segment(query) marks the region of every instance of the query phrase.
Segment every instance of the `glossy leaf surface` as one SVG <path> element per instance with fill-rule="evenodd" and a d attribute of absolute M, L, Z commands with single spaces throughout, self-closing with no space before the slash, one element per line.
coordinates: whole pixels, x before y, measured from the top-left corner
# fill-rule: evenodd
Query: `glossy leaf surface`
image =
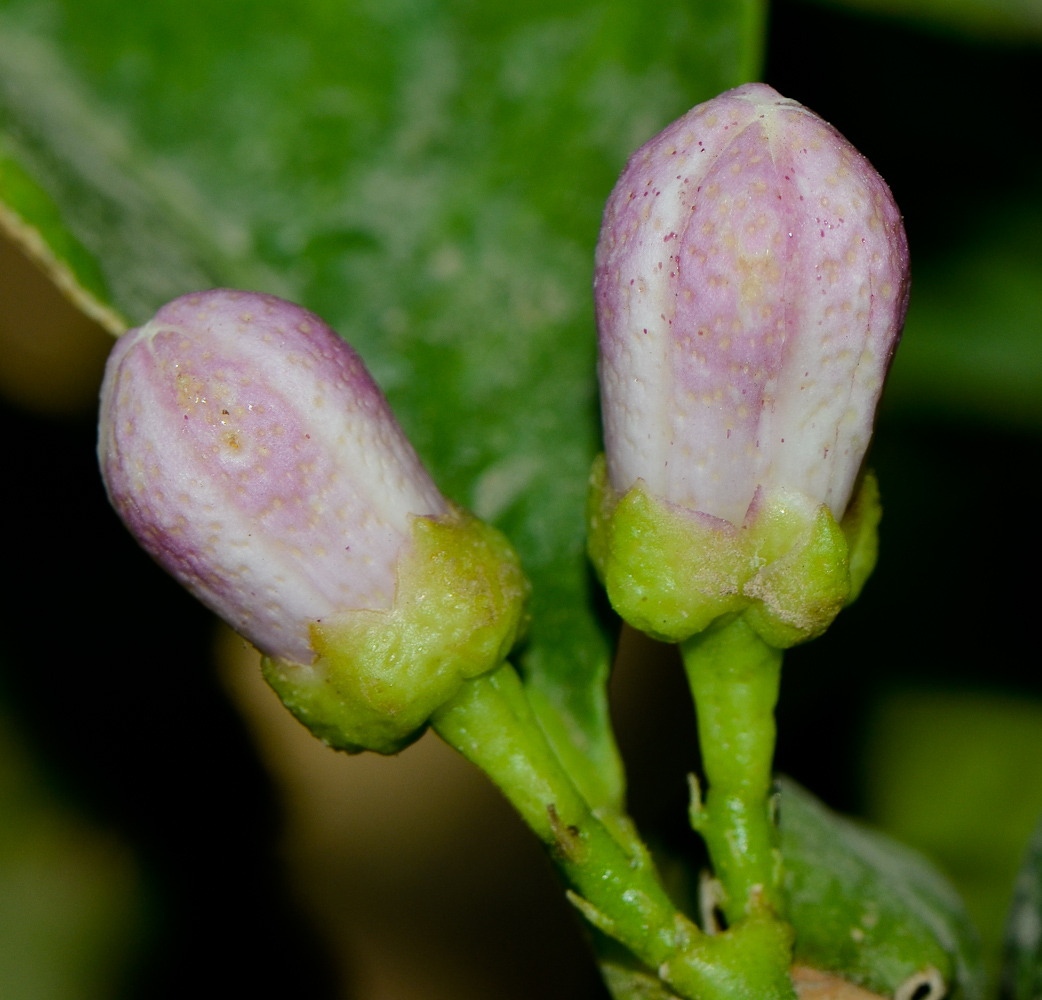
<path fill-rule="evenodd" d="M 592 801 L 618 802 L 623 781 L 608 728 L 604 691 L 611 645 L 593 610 L 582 514 L 587 477 L 598 443 L 591 294 L 592 253 L 604 200 L 629 152 L 688 107 L 756 74 L 764 29 L 759 0 L 709 0 L 645 9 L 614 0 L 525 4 L 436 0 L 276 3 L 269 0 L 127 4 L 121 1 L 0 2 L 0 189 L 6 226 L 109 327 L 142 322 L 162 303 L 183 292 L 222 284 L 272 292 L 316 310 L 360 351 L 444 493 L 502 527 L 517 546 L 535 586 L 532 629 L 522 661 L 540 715 Z"/>
<path fill-rule="evenodd" d="M 884 835 L 836 815 L 793 781 L 782 779 L 779 818 L 791 920 L 796 930 L 795 961 L 834 972 L 875 992 L 890 996 L 909 978 L 932 967 L 942 974 L 951 996 L 974 1000 L 983 996 L 983 979 L 977 936 L 954 889 L 924 857 Z"/>

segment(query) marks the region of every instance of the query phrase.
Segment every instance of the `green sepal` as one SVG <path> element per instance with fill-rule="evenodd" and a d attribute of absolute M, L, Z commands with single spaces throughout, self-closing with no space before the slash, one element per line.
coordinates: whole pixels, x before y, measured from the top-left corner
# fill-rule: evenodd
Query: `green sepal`
<path fill-rule="evenodd" d="M 646 493 L 640 482 L 621 498 L 616 498 L 607 477 L 603 454 L 594 465 L 588 504 L 589 552 L 616 611 L 630 624 L 659 640 L 675 642 L 701 631 L 722 614 L 741 610 L 748 602 L 741 598 L 741 584 L 754 570 L 747 554 L 743 552 L 739 531 L 724 520 L 696 514 Z"/>
<path fill-rule="evenodd" d="M 828 508 L 795 491 L 777 490 L 757 496 L 744 525 L 739 526 L 704 513 L 692 511 L 647 493 L 641 480 L 620 497 L 609 482 L 603 455 L 594 463 L 587 503 L 588 551 L 615 610 L 631 625 L 660 640 L 680 643 L 725 615 L 742 613 L 768 644 L 783 649 L 820 635 L 860 591 L 875 564 L 880 507 L 877 481 L 868 473 L 840 525 Z"/>
<path fill-rule="evenodd" d="M 334 748 L 350 752 L 396 753 L 421 735 L 432 713 L 457 693 L 464 681 L 490 671 L 504 660 L 523 630 L 529 586 L 513 548 L 502 533 L 459 508 L 442 518 L 414 518 L 411 541 L 400 554 L 395 602 L 390 611 L 357 610 L 343 614 L 334 622 L 312 625 L 312 644 L 319 656 L 313 664 L 303 665 L 265 657 L 261 664 L 266 679 L 287 706 L 315 735 Z"/>
<path fill-rule="evenodd" d="M 130 324 L 111 304 L 110 292 L 96 260 L 66 227 L 59 208 L 49 193 L 0 145 L 0 230 L 15 241 L 36 262 L 75 305 L 110 332 L 119 335 Z"/>
<path fill-rule="evenodd" d="M 883 835 L 835 814 L 793 781 L 781 778 L 778 816 L 790 920 L 796 931 L 795 961 L 833 972 L 876 993 L 890 996 L 917 974 L 937 970 L 946 984 L 950 1000 L 981 1000 L 984 984 L 978 937 L 955 890 L 923 856 Z"/>
<path fill-rule="evenodd" d="M 755 536 L 765 536 L 770 540 L 765 546 L 768 562 L 742 587 L 745 596 L 754 598 L 745 614 L 746 619 L 769 645 L 784 649 L 817 636 L 826 630 L 844 605 L 850 590 L 849 556 L 846 537 L 826 505 L 811 506 L 801 495 L 785 493 L 772 496 L 764 505 L 751 532 Z"/>

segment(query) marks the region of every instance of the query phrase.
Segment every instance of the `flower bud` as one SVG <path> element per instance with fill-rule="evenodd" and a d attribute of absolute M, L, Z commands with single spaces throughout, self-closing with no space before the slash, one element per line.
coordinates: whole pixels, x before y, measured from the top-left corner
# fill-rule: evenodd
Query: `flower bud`
<path fill-rule="evenodd" d="M 617 498 L 638 487 L 664 509 L 698 513 L 728 545 L 742 547 L 755 567 L 784 535 L 787 547 L 831 548 L 827 605 L 837 610 L 851 590 L 836 567 L 849 559 L 833 529 L 823 527 L 817 508 L 841 522 L 855 491 L 886 373 L 903 326 L 909 289 L 907 244 L 899 212 L 883 179 L 839 133 L 813 113 L 762 84 L 745 84 L 695 108 L 634 153 L 607 202 L 596 258 L 595 287 L 607 467 L 606 484 Z M 765 600 L 782 582 L 749 584 L 748 566 L 711 591 L 714 599 Z M 820 629 L 823 613 L 790 612 L 788 618 L 803 638 Z M 754 535 L 762 528 L 755 544 L 732 535 L 735 529 Z"/>
<path fill-rule="evenodd" d="M 526 585 L 516 557 L 504 537 L 448 503 L 436 489 L 357 354 L 314 314 L 270 295 L 218 290 L 181 297 L 162 308 L 150 322 L 122 336 L 110 356 L 102 389 L 98 453 L 110 501 L 135 537 L 158 562 L 265 655 L 265 675 L 296 714 L 329 743 L 345 749 L 396 750 L 419 734 L 430 713 L 455 692 L 461 681 L 497 666 L 518 634 Z"/>

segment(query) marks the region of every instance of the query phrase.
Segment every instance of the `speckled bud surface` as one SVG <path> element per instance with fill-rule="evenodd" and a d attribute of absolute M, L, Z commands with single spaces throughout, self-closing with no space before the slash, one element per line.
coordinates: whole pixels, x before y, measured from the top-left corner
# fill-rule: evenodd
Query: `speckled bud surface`
<path fill-rule="evenodd" d="M 795 490 L 842 518 L 869 442 L 883 382 L 903 325 L 909 290 L 907 243 L 900 215 L 886 184 L 864 157 L 815 113 L 761 84 L 747 84 L 698 106 L 634 153 L 607 202 L 596 258 L 595 292 L 600 352 L 599 368 L 609 477 L 615 490 L 623 494 L 642 478 L 649 493 L 740 525 L 758 490 Z"/>
<path fill-rule="evenodd" d="M 168 571 L 265 654 L 303 664 L 314 662 L 311 628 L 345 611 L 390 609 L 395 598 L 397 557 L 410 537 L 413 515 L 443 515 L 448 509 L 356 353 L 317 316 L 298 306 L 264 294 L 216 290 L 182 297 L 163 307 L 150 322 L 123 335 L 111 353 L 102 389 L 98 449 L 100 465 L 111 502 L 138 541 Z"/>

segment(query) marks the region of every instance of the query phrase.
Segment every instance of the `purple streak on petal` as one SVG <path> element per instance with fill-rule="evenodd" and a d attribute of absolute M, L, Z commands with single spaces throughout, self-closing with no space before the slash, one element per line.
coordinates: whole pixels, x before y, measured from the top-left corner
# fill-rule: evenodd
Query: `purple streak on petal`
<path fill-rule="evenodd" d="M 867 443 L 883 376 L 900 330 L 907 291 L 907 251 L 900 219 L 886 186 L 863 157 L 819 117 L 761 84 L 740 87 L 692 110 L 635 153 L 608 201 L 598 249 L 595 280 L 606 447 L 612 483 L 622 491 L 642 477 L 654 493 L 740 524 L 758 486 L 797 488 L 842 514 Z"/>
<path fill-rule="evenodd" d="M 356 353 L 314 314 L 271 296 L 219 290 L 183 297 L 163 307 L 151 322 L 123 336 L 110 358 L 103 390 L 99 454 L 111 501 L 144 547 L 169 571 L 266 653 L 310 663 L 309 624 L 349 609 L 391 607 L 397 554 L 409 531 L 410 515 L 442 514 L 446 507 Z"/>

